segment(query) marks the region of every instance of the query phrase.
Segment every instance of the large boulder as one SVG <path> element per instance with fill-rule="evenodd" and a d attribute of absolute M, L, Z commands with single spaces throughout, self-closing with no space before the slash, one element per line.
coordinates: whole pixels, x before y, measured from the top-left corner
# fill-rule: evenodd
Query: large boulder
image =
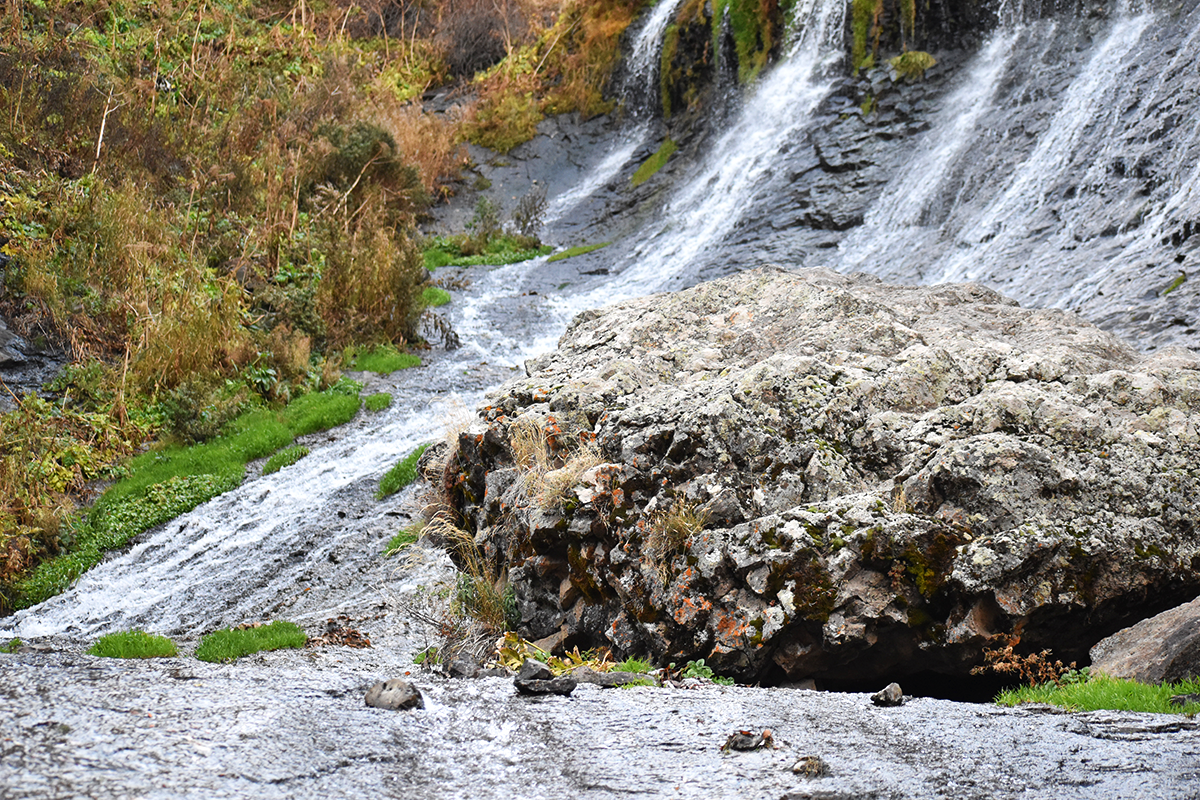
<path fill-rule="evenodd" d="M 1120 631 L 1096 644 L 1091 650 L 1092 670 L 1116 677 L 1154 684 L 1173 683 L 1200 676 L 1200 597 L 1190 602 L 1164 612 Z"/>
<path fill-rule="evenodd" d="M 525 636 L 569 647 L 602 646 L 663 661 L 702 657 L 716 671 L 751 678 L 871 680 L 923 671 L 965 675 L 996 634 L 1018 635 L 1028 649 L 1050 648 L 1065 660 L 1086 658 L 1088 648 L 1103 636 L 1200 592 L 1200 542 L 1194 528 L 1200 491 L 1200 362 L 1190 351 L 1172 350 L 1149 357 L 1067 312 L 1025 309 L 980 285 L 892 287 L 869 277 L 763 268 L 667 295 L 642 298 L 577 316 L 554 353 L 527 363 L 527 374 L 496 389 L 453 451 L 439 480 L 454 518 L 472 534 L 480 556 L 515 590 Z"/>

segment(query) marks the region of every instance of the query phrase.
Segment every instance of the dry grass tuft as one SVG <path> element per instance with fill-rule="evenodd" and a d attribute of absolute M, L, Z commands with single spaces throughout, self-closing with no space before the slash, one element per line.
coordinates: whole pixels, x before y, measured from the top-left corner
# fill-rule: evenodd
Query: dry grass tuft
<path fill-rule="evenodd" d="M 522 472 L 521 479 L 525 495 L 537 506 L 544 509 L 560 507 L 569 499 L 569 490 L 578 484 L 581 476 L 590 469 L 606 462 L 597 444 L 591 440 L 582 440 L 564 456 L 554 450 L 560 434 L 552 419 L 546 426 L 529 419 L 521 419 L 510 428 L 510 443 L 515 463 Z"/>
<path fill-rule="evenodd" d="M 660 571 L 665 570 L 666 562 L 686 544 L 688 540 L 700 533 L 708 522 L 708 512 L 691 501 L 677 500 L 669 510 L 655 513 L 650 516 L 644 541 L 642 552 L 651 560 L 662 565 Z"/>

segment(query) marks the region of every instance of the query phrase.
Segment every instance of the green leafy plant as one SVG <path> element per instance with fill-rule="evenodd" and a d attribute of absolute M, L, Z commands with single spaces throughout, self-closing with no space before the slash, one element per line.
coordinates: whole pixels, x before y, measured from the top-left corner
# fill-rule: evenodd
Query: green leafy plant
<path fill-rule="evenodd" d="M 275 650 L 285 648 L 302 648 L 308 640 L 302 629 L 293 623 L 276 620 L 268 625 L 222 629 L 204 636 L 196 650 L 196 657 L 203 661 L 218 663 L 226 663 L 256 652 Z"/>
<path fill-rule="evenodd" d="M 926 71 L 937 63 L 935 58 L 927 52 L 921 51 L 907 51 L 889 60 L 888 63 L 895 72 L 898 78 L 913 81 L 918 81 L 923 79 Z"/>
<path fill-rule="evenodd" d="M 712 669 L 705 664 L 705 660 L 703 658 L 692 661 L 688 661 L 680 674 L 681 678 L 691 678 L 707 680 L 720 685 L 734 685 L 734 679 L 717 675 L 715 675 Z"/>
<path fill-rule="evenodd" d="M 390 393 L 380 392 L 371 395 L 364 399 L 364 404 L 368 411 L 374 412 L 378 412 L 391 406 L 393 399 Z"/>
<path fill-rule="evenodd" d="M 416 448 L 387 472 L 381 480 L 376 495 L 376 499 L 382 499 L 395 493 L 412 483 L 418 476 L 417 466 L 419 459 L 428 447 L 430 443 L 425 443 Z"/>
<path fill-rule="evenodd" d="M 6 643 L 2 646 L 0 646 L 0 652 L 11 654 L 17 653 L 20 648 L 25 646 L 20 638 L 14 638 Z"/>
<path fill-rule="evenodd" d="M 1115 710 L 1155 713 L 1184 713 L 1193 715 L 1200 712 L 1200 701 L 1178 706 L 1170 704 L 1170 697 L 1178 695 L 1200 695 L 1200 677 L 1176 683 L 1159 685 L 1147 684 L 1100 675 L 1088 676 L 1076 673 L 1057 685 L 1053 681 L 1034 686 L 1026 686 L 1001 692 L 995 700 L 998 705 L 1013 706 L 1023 703 L 1043 703 L 1060 706 L 1074 711 Z"/>
<path fill-rule="evenodd" d="M 310 451 L 308 447 L 302 446 L 293 446 L 279 451 L 270 457 L 264 465 L 262 471 L 262 475 L 267 475 L 272 474 L 287 466 L 294 464 L 302 458 L 308 455 Z"/>
<path fill-rule="evenodd" d="M 177 655 L 176 645 L 168 638 L 160 635 L 151 634 L 138 630 L 130 631 L 116 632 L 102 636 L 86 651 L 90 655 L 109 658 L 146 658 L 173 657 Z"/>

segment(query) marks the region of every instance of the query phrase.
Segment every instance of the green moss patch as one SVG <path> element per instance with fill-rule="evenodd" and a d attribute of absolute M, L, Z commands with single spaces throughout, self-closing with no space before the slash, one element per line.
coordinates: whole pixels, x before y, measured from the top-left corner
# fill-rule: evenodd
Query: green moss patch
<path fill-rule="evenodd" d="M 303 630 L 293 623 L 284 621 L 276 621 L 262 626 L 219 630 L 203 637 L 195 653 L 199 660 L 216 663 L 226 663 L 256 652 L 275 650 L 285 648 L 302 648 L 308 640 Z"/>
<path fill-rule="evenodd" d="M 421 456 L 430 444 L 426 443 L 419 446 L 393 467 L 382 477 L 376 497 L 382 499 L 395 493 L 412 483 L 417 477 L 417 464 Z"/>
<path fill-rule="evenodd" d="M 601 242 L 592 244 L 573 247 L 550 256 L 547 260 L 548 263 L 555 262 L 586 254 L 603 248 L 609 246 L 612 242 Z"/>
<path fill-rule="evenodd" d="M 144 658 L 173 657 L 177 655 L 176 645 L 167 637 L 136 630 L 111 633 L 100 637 L 86 652 L 90 655 L 109 658 Z"/>
<path fill-rule="evenodd" d="M 1077 711 L 1114 710 L 1156 713 L 1180 713 L 1195 714 L 1200 712 L 1200 703 L 1192 703 L 1181 707 L 1170 705 L 1171 696 L 1200 694 L 1200 677 L 1173 684 L 1152 685 L 1095 674 L 1086 680 L 1058 685 L 1050 683 L 1004 691 L 995 699 L 998 705 L 1013 706 L 1023 703 L 1045 703 Z"/>
<path fill-rule="evenodd" d="M 437 286 L 428 286 L 422 292 L 422 304 L 427 307 L 438 307 L 446 305 L 450 303 L 452 298 L 449 292 Z"/>
<path fill-rule="evenodd" d="M 350 369 L 374 372 L 378 374 L 387 375 L 395 371 L 419 366 L 421 362 L 419 357 L 409 353 L 400 352 L 397 348 L 391 345 L 379 345 L 368 351 L 355 348 L 347 348 L 343 353 L 344 364 Z"/>
<path fill-rule="evenodd" d="M 365 400 L 364 404 L 368 411 L 374 412 L 378 412 L 391 406 L 393 399 L 391 393 L 381 393 L 369 395 Z"/>
<path fill-rule="evenodd" d="M 263 467 L 262 475 L 268 475 L 276 472 L 285 467 L 290 466 L 309 454 L 309 448 L 302 446 L 293 446 L 279 451 L 269 458 Z"/>
<path fill-rule="evenodd" d="M 670 157 L 677 149 L 676 143 L 670 139 L 665 139 L 656 153 L 643 162 L 632 177 L 631 182 L 634 187 L 640 186 L 661 169 L 666 164 Z"/>
<path fill-rule="evenodd" d="M 461 235 L 450 237 L 436 237 L 423 252 L 426 269 L 432 270 L 444 266 L 463 266 L 502 265 L 521 262 L 551 253 L 553 248 L 547 245 L 539 245 L 529 246 L 517 237 L 499 236 L 490 240 L 482 247 L 472 246 L 471 237 Z"/>

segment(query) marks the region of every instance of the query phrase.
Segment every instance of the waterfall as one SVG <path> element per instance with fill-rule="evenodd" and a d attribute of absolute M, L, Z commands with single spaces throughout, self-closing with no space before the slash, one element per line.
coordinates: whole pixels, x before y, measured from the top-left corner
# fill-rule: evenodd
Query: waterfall
<path fill-rule="evenodd" d="M 768 188 L 778 166 L 810 124 L 812 112 L 828 91 L 831 68 L 840 61 L 845 4 L 842 0 L 801 0 L 796 4 L 792 29 L 796 33 L 784 59 L 758 83 L 735 120 L 707 154 L 703 164 L 689 177 L 627 259 L 632 262 L 616 280 L 590 299 L 597 304 L 613 297 L 626 297 L 679 285 L 705 256 L 711 254 Z"/>
<path fill-rule="evenodd" d="M 841 259 L 845 269 L 869 269 L 885 276 L 895 269 L 892 264 L 904 257 L 897 255 L 895 244 L 899 239 L 905 242 L 904 251 L 921 250 L 920 240 L 937 236 L 937 229 L 925 224 L 924 219 L 930 205 L 949 183 L 948 178 L 978 138 L 980 118 L 991 106 L 998 82 L 1009 66 L 1017 36 L 1013 29 L 996 32 L 967 69 L 965 78 L 945 103 L 944 109 L 933 122 L 932 130 L 908 165 L 889 184 L 880 198 L 866 214 L 864 222 L 841 245 Z"/>
<path fill-rule="evenodd" d="M 620 94 L 627 113 L 633 120 L 632 126 L 622 132 L 607 153 L 585 178 L 569 190 L 552 199 L 545 217 L 545 224 L 551 225 L 585 201 L 610 182 L 631 160 L 636 152 L 648 141 L 653 125 L 651 118 L 657 105 L 660 63 L 664 32 L 682 0 L 659 0 L 650 13 L 633 41 Z"/>
<path fill-rule="evenodd" d="M 1080 170 L 1073 156 L 1084 133 L 1112 103 L 1108 97 L 1124 64 L 1124 58 L 1137 43 L 1150 23 L 1151 15 L 1143 14 L 1132 18 L 1124 17 L 1118 20 L 1079 76 L 1068 89 L 1062 105 L 1037 143 L 1033 152 L 1020 166 L 1008 186 L 959 236 L 959 249 L 943 266 L 938 282 L 977 280 L 986 275 L 990 264 L 1007 258 L 1013 243 L 1023 241 L 1046 204 L 1049 191 L 1069 175 Z"/>

